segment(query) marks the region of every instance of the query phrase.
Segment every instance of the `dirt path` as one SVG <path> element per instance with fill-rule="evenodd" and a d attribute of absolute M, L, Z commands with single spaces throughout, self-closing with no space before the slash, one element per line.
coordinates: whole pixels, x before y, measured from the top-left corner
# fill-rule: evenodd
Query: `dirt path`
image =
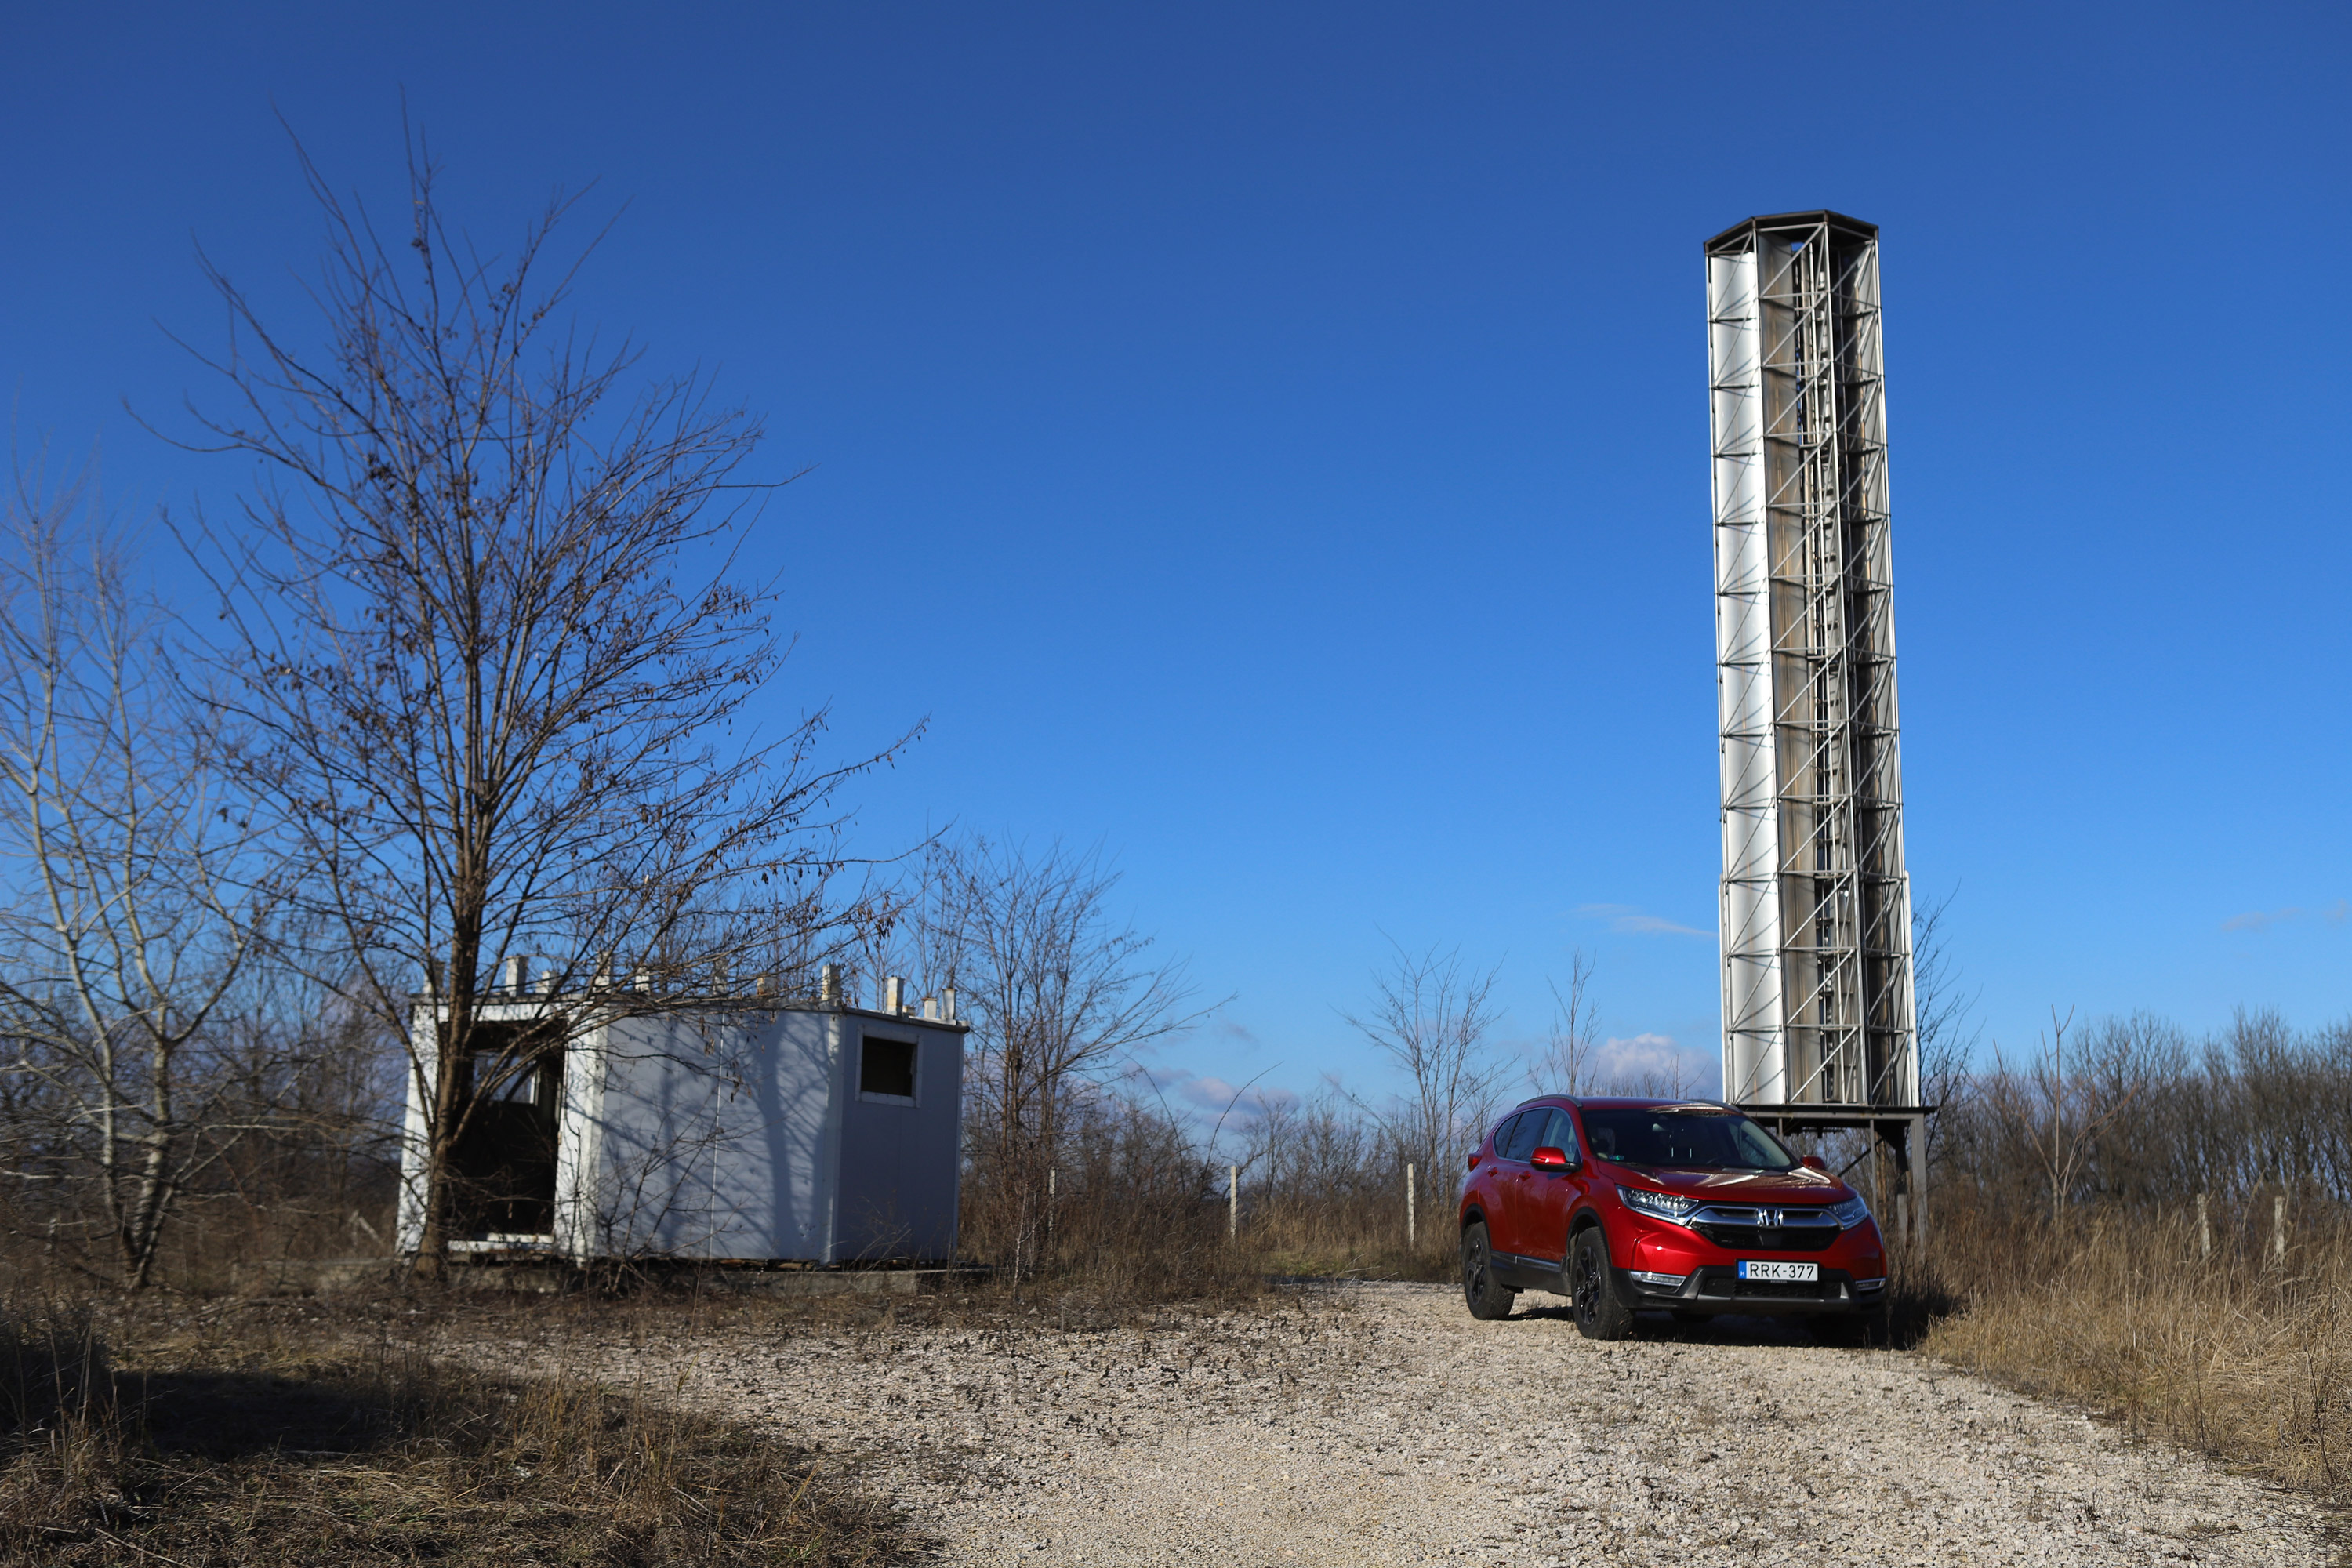
<path fill-rule="evenodd" d="M 945 1562 L 972 1564 L 1708 1564 L 2334 1563 L 2311 1504 L 1906 1355 L 1823 1349 L 1765 1325 L 1610 1346 L 1590 1343 L 1549 1309 L 1496 1324 L 1472 1321 L 1449 1289 L 1368 1285 L 1314 1296 L 1280 1310 L 1168 1321 L 1160 1328 L 1063 1331 L 1048 1318 L 993 1331 L 908 1321 L 877 1329 L 776 1330 L 610 1351 L 612 1371 L 686 1394 L 845 1458 L 940 1540 Z"/>

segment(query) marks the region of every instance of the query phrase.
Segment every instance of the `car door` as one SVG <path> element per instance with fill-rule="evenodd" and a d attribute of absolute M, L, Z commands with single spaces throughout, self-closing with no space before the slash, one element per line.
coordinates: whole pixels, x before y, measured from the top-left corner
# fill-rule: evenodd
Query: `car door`
<path fill-rule="evenodd" d="M 1522 1237 L 1527 1228 L 1525 1214 L 1530 1199 L 1530 1172 L 1527 1160 L 1548 1121 L 1547 1112 L 1541 1108 L 1521 1113 L 1498 1131 L 1495 1144 L 1496 1168 L 1491 1188 L 1501 1213 L 1489 1218 L 1492 1244 L 1496 1251 L 1513 1254 L 1523 1253 Z"/>
<path fill-rule="evenodd" d="M 1502 1239 L 1505 1222 L 1505 1180 L 1509 1171 L 1501 1157 L 1517 1117 L 1510 1115 L 1496 1124 L 1486 1146 L 1485 1154 L 1469 1179 L 1487 1226 L 1490 1247 L 1497 1251 L 1507 1250 Z"/>
<path fill-rule="evenodd" d="M 1579 1147 L 1572 1120 L 1565 1110 L 1552 1109 L 1528 1146 L 1529 1154 L 1537 1148 L 1557 1148 L 1569 1157 L 1570 1166 L 1567 1170 L 1527 1168 L 1513 1209 L 1518 1243 L 1513 1249 L 1521 1255 L 1556 1262 L 1563 1259 L 1569 1219 L 1583 1192 L 1587 1164 Z"/>

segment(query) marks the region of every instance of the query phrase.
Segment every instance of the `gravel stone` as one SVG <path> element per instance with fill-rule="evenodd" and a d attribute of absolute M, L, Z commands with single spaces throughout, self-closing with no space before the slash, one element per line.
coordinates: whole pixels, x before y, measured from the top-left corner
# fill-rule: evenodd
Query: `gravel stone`
<path fill-rule="evenodd" d="M 940 1542 L 940 1561 L 959 1564 L 2300 1564 L 2335 1562 L 2318 1508 L 2304 1499 L 1906 1353 L 1821 1348 L 1789 1325 L 1745 1320 L 1605 1345 L 1582 1340 L 1556 1299 L 1525 1295 L 1514 1319 L 1482 1324 L 1441 1286 L 1365 1285 L 1316 1289 L 1277 1305 L 1110 1329 L 1062 1328 L 1053 1314 L 966 1328 L 917 1314 L 866 1328 L 784 1325 L 608 1351 L 607 1374 L 660 1388 L 832 1455 Z"/>

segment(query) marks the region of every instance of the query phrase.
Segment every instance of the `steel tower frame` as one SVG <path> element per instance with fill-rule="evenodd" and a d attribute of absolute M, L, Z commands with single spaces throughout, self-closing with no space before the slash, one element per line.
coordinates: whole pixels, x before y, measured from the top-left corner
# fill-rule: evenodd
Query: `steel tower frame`
<path fill-rule="evenodd" d="M 1877 227 L 1830 211 L 1754 217 L 1706 241 L 1724 872 L 1720 895 L 1726 1097 L 1788 1128 L 1869 1127 L 1898 1152 L 1898 1185 L 1917 1188 L 1925 1109 L 1919 1105 L 1908 889 L 1903 853 Z"/>

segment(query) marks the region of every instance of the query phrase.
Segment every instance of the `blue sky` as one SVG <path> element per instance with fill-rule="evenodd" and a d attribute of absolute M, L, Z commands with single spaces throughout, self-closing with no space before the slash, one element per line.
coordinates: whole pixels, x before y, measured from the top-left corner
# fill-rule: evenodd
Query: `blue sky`
<path fill-rule="evenodd" d="M 555 186 L 597 183 L 583 211 L 618 222 L 584 278 L 583 312 L 768 416 L 767 473 L 811 468 L 761 519 L 751 554 L 782 575 L 799 648 L 775 694 L 783 709 L 830 699 L 845 753 L 929 717 L 928 739 L 863 795 L 866 842 L 887 848 L 942 822 L 1105 847 L 1133 915 L 1230 1005 L 1158 1065 L 1224 1081 L 1380 1080 L 1342 1022 L 1391 938 L 1500 963 L 1509 1040 L 1542 1029 L 1546 975 L 1589 951 L 1605 1032 L 1711 1062 L 1717 1040 L 1716 787 L 1700 241 L 1749 214 L 1829 205 L 1882 225 L 1909 847 L 1921 893 L 1956 892 L 1949 936 L 1990 1040 L 2028 1044 L 2048 1007 L 2158 1011 L 2202 1029 L 2251 1005 L 2317 1024 L 2348 1012 L 2347 647 L 2347 16 L 2340 7 L 1807 7 L 1769 26 L 1752 7 L 277 6 L 11 6 L 1 13 L 0 367 L 19 434 L 102 451 L 109 490 L 125 505 L 225 503 L 243 473 L 157 443 L 121 407 L 165 416 L 197 378 L 163 333 L 219 342 L 194 244 L 282 315 L 321 241 L 275 114 L 282 113 L 336 184 L 397 210 L 402 98 L 447 167 L 446 197 L 478 237 L 501 243 Z"/>

